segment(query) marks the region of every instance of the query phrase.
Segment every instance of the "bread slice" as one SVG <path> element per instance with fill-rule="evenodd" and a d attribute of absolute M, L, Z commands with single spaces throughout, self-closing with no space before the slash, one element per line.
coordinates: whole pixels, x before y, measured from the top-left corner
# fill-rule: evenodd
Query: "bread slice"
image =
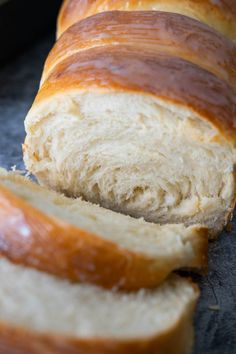
<path fill-rule="evenodd" d="M 207 229 L 200 226 L 186 227 L 182 225 L 155 225 L 110 211 L 83 201 L 79 199 L 72 200 L 53 192 L 46 190 L 25 178 L 15 173 L 8 173 L 4 170 L 0 170 L 0 253 L 15 262 L 24 264 L 75 281 L 94 283 L 109 288 L 116 287 L 129 290 L 155 286 L 161 282 L 174 270 L 181 268 L 205 268 L 207 261 Z"/>
<path fill-rule="evenodd" d="M 114 354 L 185 354 L 190 353 L 193 343 L 193 334 L 192 317 L 198 295 L 198 288 L 187 280 L 173 276 L 157 289 L 152 291 L 142 290 L 136 293 L 125 294 L 112 292 L 90 285 L 72 284 L 34 270 L 14 265 L 1 257 L 0 262 L 0 352 L 6 354 L 10 353 L 25 354 Z"/>

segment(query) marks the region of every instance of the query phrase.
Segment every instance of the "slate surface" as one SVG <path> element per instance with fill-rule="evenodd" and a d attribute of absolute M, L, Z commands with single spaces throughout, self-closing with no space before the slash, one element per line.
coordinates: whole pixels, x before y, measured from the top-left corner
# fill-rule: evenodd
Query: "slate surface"
<path fill-rule="evenodd" d="M 229 233 L 224 232 L 219 241 L 211 244 L 209 260 L 209 273 L 207 277 L 203 277 L 199 276 L 195 277 L 200 285 L 202 291 L 196 316 L 196 346 L 194 354 L 236 354 L 236 230 Z M 9 168 L 15 164 L 17 168 L 22 169 L 23 165 L 21 153 L 21 145 L 24 139 L 24 132 L 23 121 L 35 95 L 37 90 L 44 60 L 53 42 L 53 35 L 44 39 L 34 47 L 4 67 L 0 68 L 0 127 L 1 131 L 0 140 L 0 165 Z M 219 307 L 217 311 L 209 308 L 216 305 Z"/>

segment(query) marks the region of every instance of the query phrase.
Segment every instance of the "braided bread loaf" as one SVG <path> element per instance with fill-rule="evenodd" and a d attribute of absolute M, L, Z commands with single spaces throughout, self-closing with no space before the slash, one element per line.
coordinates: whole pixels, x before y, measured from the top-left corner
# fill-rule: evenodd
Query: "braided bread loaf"
<path fill-rule="evenodd" d="M 211 230 L 211 236 L 216 235 L 228 221 L 232 213 L 235 200 L 235 179 L 234 166 L 236 159 L 235 143 L 236 125 L 235 74 L 235 45 L 213 29 L 193 19 L 177 14 L 154 12 L 113 12 L 95 15 L 73 26 L 60 38 L 48 58 L 42 80 L 42 84 L 33 106 L 26 119 L 27 136 L 24 147 L 24 157 L 27 168 L 34 173 L 42 184 L 73 197 L 79 196 L 110 209 L 158 223 L 205 223 Z"/>

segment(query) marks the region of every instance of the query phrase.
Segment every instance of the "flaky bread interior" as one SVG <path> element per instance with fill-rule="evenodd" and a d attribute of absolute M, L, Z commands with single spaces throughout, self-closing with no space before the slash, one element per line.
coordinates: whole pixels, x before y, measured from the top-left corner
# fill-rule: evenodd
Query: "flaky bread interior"
<path fill-rule="evenodd" d="M 104 207 L 136 217 L 143 217 L 148 221 L 159 223 L 168 223 L 205 224 L 216 234 L 226 223 L 234 205 L 235 185 L 234 171 L 235 151 L 231 144 L 226 141 L 214 141 L 214 137 L 220 135 L 216 128 L 189 109 L 151 96 L 126 92 L 84 92 L 76 89 L 66 93 L 51 96 L 32 110 L 26 121 L 27 137 L 25 147 L 25 160 L 27 168 L 36 175 L 41 183 L 56 190 L 65 192 L 69 197 L 81 196 L 85 199 Z"/>
<path fill-rule="evenodd" d="M 54 335 L 61 336 L 61 340 L 68 338 L 91 340 L 91 345 L 99 339 L 121 341 L 141 341 L 168 334 L 172 329 L 181 325 L 183 321 L 187 321 L 189 325 L 188 330 L 188 338 L 186 338 L 186 353 L 191 345 L 193 340 L 191 319 L 198 295 L 198 288 L 187 280 L 176 276 L 172 277 L 157 289 L 152 291 L 142 290 L 136 293 L 127 294 L 107 291 L 94 286 L 86 285 L 74 285 L 34 270 L 14 265 L 1 257 L 0 262 L 0 323 L 37 333 L 46 334 L 50 337 Z M 0 344 L 2 334 L 0 328 Z"/>
<path fill-rule="evenodd" d="M 148 223 L 141 219 L 138 220 L 100 207 L 96 205 L 77 199 L 70 199 L 41 187 L 16 173 L 8 173 L 4 170 L 0 168 L 0 186 L 5 186 L 15 195 L 43 213 L 57 219 L 58 223 L 63 222 L 69 225 L 75 225 L 78 229 L 78 239 L 74 241 L 79 243 L 79 230 L 84 231 L 101 239 L 113 243 L 120 248 L 140 255 L 148 259 L 153 260 L 153 268 L 158 268 L 162 269 L 162 277 L 160 274 L 160 279 L 165 278 L 171 270 L 182 267 L 195 268 L 206 266 L 207 241 L 207 230 L 203 227 L 197 225 L 190 227 L 186 227 L 182 224 L 172 225 L 160 225 Z M 26 214 L 26 219 L 25 224 L 22 224 L 22 238 L 29 238 L 30 232 Z M 3 194 L 0 187 L 0 203 L 2 198 L 6 198 Z M 3 233 L 3 228 L 0 224 L 0 233 Z M 70 238 L 70 232 L 68 228 L 68 241 Z M 8 214 L 9 221 L 12 216 Z M 60 239 L 60 233 L 56 236 Z"/>

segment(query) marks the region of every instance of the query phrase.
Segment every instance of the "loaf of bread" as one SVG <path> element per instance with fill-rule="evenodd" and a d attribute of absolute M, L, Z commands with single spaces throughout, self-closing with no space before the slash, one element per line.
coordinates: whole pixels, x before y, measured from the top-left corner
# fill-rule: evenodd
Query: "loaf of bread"
<path fill-rule="evenodd" d="M 150 291 L 142 290 L 136 293 L 126 294 L 112 292 L 89 285 L 74 285 L 34 270 L 14 265 L 1 258 L 0 263 L 0 352 L 4 354 L 12 353 L 23 354 L 117 354 L 189 354 L 192 348 L 193 340 L 193 334 L 192 317 L 198 295 L 198 288 L 187 280 L 174 276 L 168 280 L 156 290 Z"/>
<path fill-rule="evenodd" d="M 148 287 L 154 287 L 164 280 L 172 271 L 181 268 L 206 269 L 207 263 L 207 230 L 199 225 L 186 228 L 182 225 L 158 225 L 152 224 L 113 212 L 80 200 L 71 200 L 60 195 L 46 190 L 16 173 L 8 173 L 4 170 L 0 170 L 0 253 L 15 262 L 42 270 L 73 281 L 94 283 L 109 288 L 114 287 L 127 290 L 133 290 Z"/>
<path fill-rule="evenodd" d="M 37 177 L 43 187 L 18 174 L 0 170 L 0 354 L 189 354 L 193 345 L 192 317 L 199 294 L 198 288 L 187 279 L 171 274 L 175 270 L 183 269 L 206 270 L 208 237 L 215 237 L 230 220 L 235 205 L 236 185 L 235 173 L 236 153 L 236 46 L 236 6 L 233 0 L 220 1 L 166 0 L 153 1 L 65 0 L 58 21 L 58 40 L 46 61 L 39 92 L 25 122 L 27 135 L 23 148 L 26 167 Z"/>
<path fill-rule="evenodd" d="M 105 11 L 117 10 L 134 11 L 140 11 L 148 10 L 163 11 L 182 14 L 200 21 L 215 29 L 234 41 L 236 40 L 236 0 L 140 0 L 64 0 L 58 21 L 58 37 L 68 28 L 79 20 L 92 15 Z M 193 30 L 193 37 L 195 34 Z"/>
<path fill-rule="evenodd" d="M 110 209 L 155 223 L 183 223 L 187 225 L 201 223 L 209 227 L 213 238 L 222 229 L 231 217 L 235 202 L 235 172 L 234 167 L 236 160 L 235 140 L 236 130 L 235 68 L 235 46 L 212 29 L 180 15 L 141 12 L 115 13 L 102 14 L 76 25 L 61 37 L 49 57 L 39 92 L 25 122 L 27 135 L 24 147 L 24 159 L 28 170 L 34 174 L 43 185 L 72 197 L 82 196 L 86 200 Z"/>

